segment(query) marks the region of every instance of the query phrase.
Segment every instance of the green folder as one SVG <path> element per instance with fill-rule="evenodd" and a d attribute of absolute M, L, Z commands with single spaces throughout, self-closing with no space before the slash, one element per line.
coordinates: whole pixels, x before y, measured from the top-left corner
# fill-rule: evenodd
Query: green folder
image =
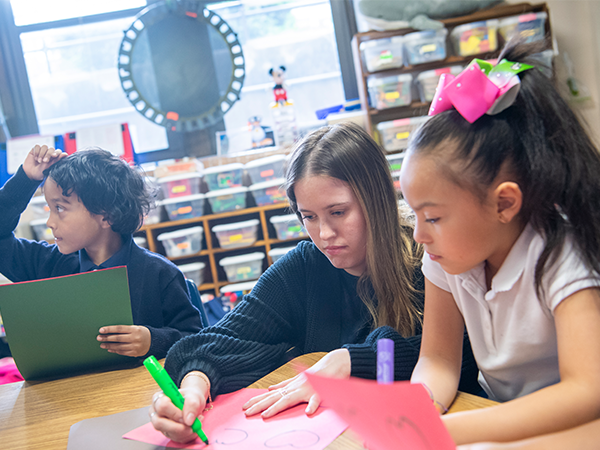
<path fill-rule="evenodd" d="M 21 374 L 27 380 L 51 377 L 63 377 L 94 369 L 131 364 L 133 358 L 114 354 L 100 348 L 100 343 L 96 338 L 102 325 L 133 325 L 126 266 L 60 277 L 10 284 L 0 286 L 0 310 L 12 355 Z"/>

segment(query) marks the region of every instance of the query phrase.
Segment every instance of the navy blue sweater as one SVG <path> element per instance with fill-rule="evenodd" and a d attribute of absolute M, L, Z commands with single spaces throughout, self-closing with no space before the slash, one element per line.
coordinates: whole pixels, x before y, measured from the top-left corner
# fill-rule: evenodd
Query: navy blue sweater
<path fill-rule="evenodd" d="M 138 247 L 133 241 L 131 236 L 125 236 L 124 241 L 125 252 L 124 261 L 127 266 L 133 323 L 147 327 L 151 333 L 151 345 L 148 354 L 162 359 L 173 344 L 184 336 L 198 332 L 202 327 L 198 310 L 191 304 L 189 293 L 184 277 L 175 265 L 162 256 Z M 0 268 L 0 272 L 10 280 L 16 282 L 55 277 L 74 274 L 81 272 L 80 262 L 82 258 L 79 252 L 66 255 L 60 253 L 57 246 L 44 241 L 40 242 L 16 238 L 13 232 L 17 225 L 20 217 L 41 182 L 28 179 L 21 166 L 18 171 L 0 190 Z"/>
<path fill-rule="evenodd" d="M 178 385 L 185 374 L 193 370 L 203 371 L 210 379 L 212 395 L 230 392 L 245 387 L 274 370 L 293 356 L 313 352 L 327 352 L 342 347 L 348 348 L 351 358 L 351 375 L 366 378 L 374 378 L 376 373 L 376 355 L 377 339 L 384 337 L 395 340 L 395 379 L 408 380 L 419 356 L 421 334 L 405 339 L 391 327 L 382 327 L 371 332 L 372 322 L 356 291 L 357 277 L 334 267 L 312 242 L 303 241 L 266 270 L 250 293 L 244 296 L 240 303 L 219 322 L 195 335 L 184 338 L 173 346 L 167 356 L 165 367 Z M 461 390 L 476 392 L 480 390 L 477 381 L 477 370 L 468 340 L 465 344 Z M 422 288 L 422 275 L 419 269 L 415 278 Z"/>

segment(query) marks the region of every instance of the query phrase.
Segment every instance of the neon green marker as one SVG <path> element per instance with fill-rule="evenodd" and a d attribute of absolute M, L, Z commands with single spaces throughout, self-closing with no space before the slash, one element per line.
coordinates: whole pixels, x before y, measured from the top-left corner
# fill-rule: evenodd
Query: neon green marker
<path fill-rule="evenodd" d="M 150 356 L 143 361 L 143 363 L 163 392 L 172 402 L 175 406 L 181 410 L 183 409 L 184 402 L 184 398 L 171 378 L 166 371 L 158 362 L 154 356 Z M 199 419 L 197 417 L 190 428 L 197 434 L 204 443 L 208 445 L 208 439 L 202 429 L 202 425 Z"/>

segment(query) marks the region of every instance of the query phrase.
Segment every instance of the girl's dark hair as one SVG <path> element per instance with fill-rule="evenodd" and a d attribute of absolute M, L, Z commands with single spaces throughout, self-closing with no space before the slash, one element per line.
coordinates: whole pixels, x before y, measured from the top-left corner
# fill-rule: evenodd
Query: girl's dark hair
<path fill-rule="evenodd" d="M 420 259 L 415 248 L 410 227 L 402 225 L 398 210 L 397 198 L 388 163 L 382 150 L 362 128 L 351 123 L 342 123 L 316 130 L 299 143 L 292 155 L 286 174 L 287 195 L 292 209 L 302 221 L 298 209 L 294 188 L 297 182 L 308 176 L 328 176 L 346 182 L 353 191 L 361 207 L 367 226 L 367 240 L 366 271 L 359 279 L 357 287 L 359 295 L 370 311 L 374 327 L 389 325 L 395 328 L 404 336 L 412 335 L 420 321 L 420 311 L 416 305 L 416 293 L 413 284 L 414 271 Z"/>
<path fill-rule="evenodd" d="M 522 191 L 523 201 L 520 216 L 524 223 L 528 222 L 545 237 L 546 245 L 537 262 L 535 273 L 536 289 L 541 296 L 541 281 L 544 274 L 558 257 L 568 232 L 572 235 L 577 249 L 590 269 L 600 272 L 600 155 L 577 117 L 555 87 L 551 79 L 542 73 L 539 61 L 530 56 L 543 49 L 543 44 L 533 45 L 511 40 L 502 52 L 499 59 L 530 64 L 537 67 L 520 73 L 521 89 L 513 105 L 497 115 L 484 115 L 471 125 L 455 110 L 447 111 L 432 117 L 414 136 L 407 150 L 413 154 L 428 154 L 439 159 L 440 165 L 451 180 L 462 187 L 468 188 L 483 201 L 489 188 L 501 171 L 509 180 L 517 183 Z"/>
<path fill-rule="evenodd" d="M 105 150 L 98 148 L 91 148 L 78 151 L 59 161 L 44 172 L 45 177 L 51 177 L 62 190 L 63 195 L 68 196 L 75 193 L 90 213 L 104 216 L 111 225 L 111 229 L 115 232 L 124 235 L 133 234 L 142 224 L 143 218 L 149 211 L 152 205 L 149 188 L 144 181 L 142 175 L 120 158 Z"/>

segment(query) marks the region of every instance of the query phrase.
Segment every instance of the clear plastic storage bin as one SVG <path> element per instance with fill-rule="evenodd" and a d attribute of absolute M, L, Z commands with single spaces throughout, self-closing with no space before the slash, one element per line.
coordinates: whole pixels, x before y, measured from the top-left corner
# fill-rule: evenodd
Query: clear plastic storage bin
<path fill-rule="evenodd" d="M 50 209 L 48 205 L 44 196 L 35 196 L 30 200 L 29 205 L 33 215 L 32 217 L 35 219 L 47 219 L 50 214 Z"/>
<path fill-rule="evenodd" d="M 139 236 L 134 236 L 133 239 L 136 245 L 137 245 L 142 248 L 148 249 L 147 239 L 145 237 Z"/>
<path fill-rule="evenodd" d="M 210 191 L 233 188 L 242 186 L 243 173 L 244 165 L 241 163 L 233 163 L 231 164 L 211 167 L 204 169 L 204 179 L 207 184 Z"/>
<path fill-rule="evenodd" d="M 425 103 L 432 101 L 441 75 L 445 73 L 450 73 L 454 75 L 458 75 L 462 71 L 463 67 L 461 66 L 453 66 L 421 72 L 417 77 L 417 84 L 421 101 Z"/>
<path fill-rule="evenodd" d="M 403 153 L 396 153 L 398 154 L 387 155 L 386 157 L 388 161 L 390 168 L 391 173 L 394 186 L 397 192 L 401 192 L 400 179 L 400 173 L 403 161 L 405 154 Z"/>
<path fill-rule="evenodd" d="M 217 214 L 218 213 L 233 211 L 246 208 L 246 195 L 249 189 L 245 187 L 236 187 L 238 188 L 225 189 L 208 192 L 205 195 L 211 206 L 213 213 Z"/>
<path fill-rule="evenodd" d="M 252 219 L 247 221 L 217 225 L 212 228 L 212 232 L 216 234 L 220 247 L 229 249 L 233 248 L 249 246 L 256 242 L 258 233 L 259 219 Z"/>
<path fill-rule="evenodd" d="M 309 236 L 299 220 L 296 214 L 287 214 L 289 215 L 273 216 L 269 219 L 276 231 L 278 240 L 284 240 Z"/>
<path fill-rule="evenodd" d="M 37 240 L 54 241 L 54 236 L 51 229 L 47 227 L 46 223 L 48 219 L 46 218 L 43 218 L 30 221 L 30 225 L 32 229 L 34 235 Z"/>
<path fill-rule="evenodd" d="M 186 278 L 191 280 L 199 287 L 203 282 L 203 273 L 205 266 L 205 262 L 196 262 L 182 265 L 178 265 L 179 270 L 183 273 Z"/>
<path fill-rule="evenodd" d="M 403 39 L 406 56 L 406 61 L 407 65 L 415 65 L 446 59 L 446 45 L 447 29 L 444 28 L 439 30 L 428 30 L 406 34 Z"/>
<path fill-rule="evenodd" d="M 169 176 L 158 179 L 158 183 L 160 184 L 165 199 L 192 195 L 200 193 L 200 180 L 202 176 L 199 172 L 195 172 L 193 173 L 185 173 L 177 175 Z"/>
<path fill-rule="evenodd" d="M 249 162 L 244 165 L 245 169 L 249 176 L 253 184 L 254 184 L 284 177 L 284 168 L 286 157 L 285 155 L 274 155 L 268 157 L 255 160 Z"/>
<path fill-rule="evenodd" d="M 272 204 L 286 202 L 287 200 L 286 194 L 283 186 L 285 182 L 285 178 L 281 178 L 251 185 L 249 189 L 253 195 L 256 203 L 258 206 L 262 206 Z"/>
<path fill-rule="evenodd" d="M 271 249 L 268 253 L 268 254 L 271 258 L 273 262 L 274 263 L 284 255 L 295 248 L 295 245 L 290 247 L 277 248 Z"/>
<path fill-rule="evenodd" d="M 371 107 L 380 110 L 395 107 L 409 105 L 412 100 L 411 86 L 412 82 L 412 74 L 402 74 L 398 75 L 378 78 L 373 77 L 369 78 L 367 83 L 368 87 L 369 97 Z"/>
<path fill-rule="evenodd" d="M 545 35 L 545 22 L 547 18 L 547 12 L 539 12 L 537 13 L 532 13 L 500 19 L 498 29 L 505 41 L 510 40 L 513 36 L 518 35 L 526 42 L 532 42 L 544 39 Z"/>
<path fill-rule="evenodd" d="M 360 47 L 367 71 L 374 72 L 391 68 L 397 68 L 403 65 L 403 36 L 395 36 L 397 37 L 385 38 L 361 42 Z"/>
<path fill-rule="evenodd" d="M 144 225 L 149 225 L 159 223 L 161 220 L 161 215 L 162 201 L 156 200 L 153 208 L 149 210 L 148 214 L 144 217 L 143 222 Z"/>
<path fill-rule="evenodd" d="M 200 252 L 202 248 L 203 227 L 199 226 L 188 228 L 160 234 L 157 238 L 161 242 L 162 242 L 168 257 L 178 257 L 196 254 Z"/>
<path fill-rule="evenodd" d="M 263 261 L 265 257 L 265 253 L 260 252 L 259 252 L 224 258 L 218 262 L 226 272 L 227 280 L 232 283 L 259 278 L 262 273 Z"/>
<path fill-rule="evenodd" d="M 466 56 L 495 51 L 497 48 L 497 31 L 499 22 L 496 18 L 491 20 L 483 21 L 460 25 L 453 29 L 450 36 L 453 42 L 456 53 L 461 56 Z"/>
<path fill-rule="evenodd" d="M 380 137 L 381 144 L 386 151 L 396 151 L 405 149 L 407 147 L 410 136 L 420 125 L 429 119 L 429 116 L 423 116 L 419 117 L 407 118 L 378 123 L 376 127 Z"/>
<path fill-rule="evenodd" d="M 203 194 L 195 194 L 189 196 L 172 198 L 163 200 L 161 203 L 166 209 L 169 219 L 173 221 L 201 217 L 203 214 L 205 195 Z"/>

